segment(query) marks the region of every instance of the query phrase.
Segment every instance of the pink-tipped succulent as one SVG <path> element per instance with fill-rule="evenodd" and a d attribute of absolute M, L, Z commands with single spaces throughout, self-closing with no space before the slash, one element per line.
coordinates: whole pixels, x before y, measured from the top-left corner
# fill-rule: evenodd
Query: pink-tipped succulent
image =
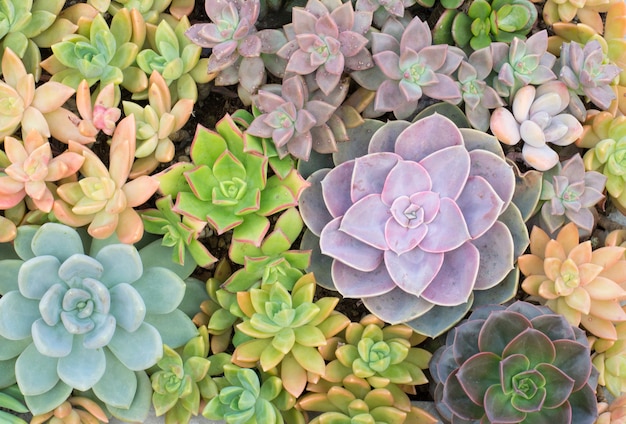
<path fill-rule="evenodd" d="M 566 146 L 571 144 L 579 138 L 583 131 L 581 123 L 572 115 L 568 113 L 563 113 L 569 104 L 569 93 L 566 85 L 560 81 L 551 81 L 536 88 L 532 85 L 523 86 L 515 95 L 512 106 L 512 112 L 503 107 L 495 109 L 491 116 L 490 127 L 494 135 L 504 144 L 514 145 L 523 140 L 522 155 L 525 161 L 532 167 L 540 171 L 546 171 L 555 166 L 559 160 L 558 154 L 550 147 L 548 143 L 558 146 Z"/>
<path fill-rule="evenodd" d="M 342 163 L 332 170 L 324 169 L 314 172 L 308 180 L 313 184 L 304 191 L 300 200 L 300 209 L 305 222 L 312 233 L 318 235 L 322 254 L 332 258 L 331 277 L 335 288 L 345 297 L 362 298 L 365 306 L 385 322 L 394 323 L 417 321 L 436 306 L 451 307 L 471 303 L 473 290 L 486 290 L 499 284 L 513 267 L 514 242 L 509 227 L 497 219 L 509 206 L 513 195 L 514 175 L 494 138 L 475 130 L 461 131 L 448 119 L 436 113 L 411 124 L 407 122 L 389 123 L 374 133 L 369 145 L 369 154 Z M 441 317 L 437 319 L 451 327 L 460 317 Z M 471 146 L 466 138 L 473 137 Z"/>
<path fill-rule="evenodd" d="M 458 67 L 464 57 L 458 51 L 446 45 L 432 45 L 431 33 L 427 23 L 415 17 L 407 26 L 399 40 L 392 35 L 385 33 L 385 26 L 381 33 L 373 34 L 373 58 L 377 66 L 384 75 L 384 79 L 376 91 L 376 96 L 374 102 L 374 110 L 379 114 L 390 111 L 399 119 L 407 118 L 416 112 L 420 100 L 424 95 L 434 99 L 446 101 L 457 104 L 461 99 L 461 92 L 451 75 Z"/>
<path fill-rule="evenodd" d="M 339 0 L 328 0 L 323 2 L 319 0 L 309 0 L 305 8 L 293 7 L 293 23 L 286 25 L 285 30 L 290 41 L 279 50 L 276 55 L 288 60 L 286 71 L 305 76 L 314 73 L 317 84 L 324 94 L 328 95 L 338 86 L 344 71 L 363 70 L 373 66 L 371 54 L 367 48 L 368 40 L 364 35 L 369 31 L 372 18 L 372 12 L 362 11 L 355 12 L 351 2 L 343 3 Z"/>
<path fill-rule="evenodd" d="M 27 196 L 31 199 L 37 209 L 47 213 L 52 210 L 54 198 L 48 183 L 60 180 L 71 176 L 76 173 L 83 163 L 84 159 L 81 155 L 67 151 L 53 158 L 50 144 L 38 131 L 32 130 L 25 138 L 23 144 L 15 138 L 9 136 L 5 137 L 4 147 L 9 164 L 0 174 L 0 209 L 8 209 L 18 204 Z"/>
<path fill-rule="evenodd" d="M 327 122 L 335 111 L 335 107 L 325 102 L 318 100 L 310 100 L 307 86 L 301 76 L 297 75 L 282 81 L 280 95 L 261 89 L 255 99 L 255 104 L 261 112 L 246 131 L 252 135 L 265 138 L 271 138 L 275 145 L 280 158 L 284 158 L 288 153 L 297 158 L 308 160 L 312 149 L 320 153 L 331 153 L 336 151 L 336 143 L 334 137 L 327 137 L 333 134 L 328 127 Z M 324 140 L 329 140 L 325 144 Z"/>

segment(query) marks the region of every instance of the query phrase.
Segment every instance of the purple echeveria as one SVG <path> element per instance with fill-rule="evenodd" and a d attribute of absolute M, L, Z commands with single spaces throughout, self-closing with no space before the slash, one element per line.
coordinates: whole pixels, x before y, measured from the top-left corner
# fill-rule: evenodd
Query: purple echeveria
<path fill-rule="evenodd" d="M 589 345 L 584 331 L 570 324 L 562 315 L 556 314 L 547 308 L 520 301 L 508 306 L 490 305 L 477 309 L 461 324 L 448 334 L 445 345 L 435 352 L 430 363 L 431 376 L 436 384 L 434 392 L 435 405 L 445 422 L 464 423 L 558 423 L 594 424 L 597 414 L 595 390 L 598 375 L 591 363 Z"/>
<path fill-rule="evenodd" d="M 364 69 L 373 66 L 370 52 L 366 48 L 369 40 L 364 36 L 370 29 L 372 18 L 372 12 L 366 11 L 355 12 L 351 2 L 343 3 L 339 0 L 309 0 L 305 8 L 294 7 L 292 22 L 284 27 L 290 41 L 279 50 L 276 55 L 289 61 L 285 71 L 305 76 L 314 73 L 317 83 L 324 94 L 328 95 L 339 83 L 344 71 Z"/>
<path fill-rule="evenodd" d="M 408 25 L 399 40 L 384 31 L 373 35 L 373 58 L 377 67 L 381 70 L 385 78 L 376 91 L 374 106 L 375 112 L 385 112 L 392 111 L 398 119 L 404 119 L 416 112 L 419 100 L 425 95 L 434 99 L 442 100 L 457 104 L 461 99 L 461 93 L 458 86 L 450 75 L 457 69 L 463 58 L 462 54 L 458 53 L 447 45 L 432 45 L 432 38 L 428 24 L 415 17 Z"/>
<path fill-rule="evenodd" d="M 313 184 L 302 193 L 300 207 L 303 218 L 311 232 L 319 236 L 321 253 L 332 258 L 332 279 L 335 287 L 344 297 L 361 298 L 368 309 L 383 320 L 392 323 L 407 322 L 423 315 L 436 305 L 451 306 L 469 303 L 473 290 L 485 290 L 496 286 L 513 267 L 514 245 L 510 229 L 498 219 L 511 202 L 515 185 L 513 169 L 500 155 L 476 147 L 480 132 L 472 129 L 462 133 L 450 120 L 438 113 L 411 124 L 404 121 L 395 121 L 380 128 L 371 138 L 368 155 L 344 162 L 331 170 L 319 170 L 308 179 Z M 473 139 L 470 146 L 464 139 L 464 134 L 470 134 Z M 497 146 L 497 140 L 485 135 Z"/>
<path fill-rule="evenodd" d="M 281 158 L 289 154 L 307 161 L 312 148 L 321 153 L 330 153 L 336 150 L 336 144 L 331 132 L 326 123 L 335 111 L 335 107 L 325 102 L 318 100 L 308 100 L 309 96 L 306 84 L 301 76 L 297 75 L 283 81 L 280 96 L 269 91 L 261 90 L 255 98 L 255 105 L 262 113 L 254 119 L 247 131 L 250 135 L 272 139 Z M 329 143 L 320 142 L 329 138 Z"/>
<path fill-rule="evenodd" d="M 590 235 L 594 225 L 594 218 L 591 209 L 604 198 L 603 192 L 606 184 L 607 177 L 596 171 L 586 171 L 581 155 L 577 154 L 568 160 L 558 164 L 553 168 L 543 173 L 543 185 L 540 199 L 544 202 L 539 217 L 540 226 L 551 234 L 569 222 L 574 222 L 584 236 Z"/>

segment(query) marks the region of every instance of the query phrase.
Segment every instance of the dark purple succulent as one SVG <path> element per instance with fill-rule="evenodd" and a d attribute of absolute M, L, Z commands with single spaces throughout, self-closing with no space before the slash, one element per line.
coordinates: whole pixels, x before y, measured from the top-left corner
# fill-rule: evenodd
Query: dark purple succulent
<path fill-rule="evenodd" d="M 436 385 L 434 396 L 436 407 L 446 422 L 461 423 L 526 423 L 593 424 L 597 415 L 597 403 L 594 390 L 597 382 L 597 373 L 592 366 L 588 342 L 584 331 L 569 324 L 562 315 L 556 314 L 547 308 L 520 301 L 509 306 L 491 305 L 476 310 L 461 324 L 448 334 L 445 345 L 435 352 L 430 363 L 430 371 Z"/>
<path fill-rule="evenodd" d="M 372 11 L 363 11 L 355 12 L 351 2 L 342 3 L 341 0 L 309 0 L 305 8 L 293 7 L 292 23 L 284 26 L 289 42 L 276 52 L 278 56 L 288 60 L 285 71 L 305 76 L 314 73 L 317 84 L 324 94 L 329 95 L 338 85 L 344 71 L 363 69 L 373 66 L 370 52 L 366 48 L 369 40 L 364 36 L 370 29 L 372 18 Z"/>

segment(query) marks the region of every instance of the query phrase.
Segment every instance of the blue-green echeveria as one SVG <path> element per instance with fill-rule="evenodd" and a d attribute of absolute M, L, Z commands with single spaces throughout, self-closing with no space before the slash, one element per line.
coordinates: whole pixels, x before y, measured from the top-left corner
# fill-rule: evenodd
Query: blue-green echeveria
<path fill-rule="evenodd" d="M 168 266 L 170 251 L 160 246 L 159 240 L 139 248 L 110 239 L 92 241 L 72 228 L 58 223 L 47 223 L 40 227 L 22 225 L 14 242 L 14 254 L 4 253 L 0 264 L 0 388 L 17 382 L 31 413 L 39 414 L 52 410 L 68 398 L 73 389 L 90 390 L 105 404 L 109 412 L 123 420 L 142 421 L 148 412 L 150 403 L 150 383 L 145 370 L 154 365 L 163 355 L 163 344 L 178 347 L 197 334 L 196 328 L 187 316 L 178 309 L 186 288 L 184 280 L 195 267 Z M 10 245 L 0 245 L 0 252 L 10 252 Z"/>
<path fill-rule="evenodd" d="M 562 423 L 594 424 L 597 414 L 595 390 L 597 375 L 591 364 L 589 345 L 584 331 L 569 324 L 563 316 L 554 313 L 547 308 L 519 301 L 509 306 L 491 305 L 475 310 L 468 319 L 449 333 L 445 345 L 435 352 L 430 364 L 431 374 L 436 383 L 434 396 L 436 407 L 446 422 L 463 423 Z"/>

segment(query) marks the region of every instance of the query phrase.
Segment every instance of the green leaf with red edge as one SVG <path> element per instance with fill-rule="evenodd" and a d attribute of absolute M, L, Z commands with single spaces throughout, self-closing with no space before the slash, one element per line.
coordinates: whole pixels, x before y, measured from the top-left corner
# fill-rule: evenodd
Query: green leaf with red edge
<path fill-rule="evenodd" d="M 531 327 L 530 321 L 521 314 L 504 310 L 502 311 L 492 312 L 486 320 L 483 325 L 478 338 L 478 343 L 480 351 L 487 352 L 492 352 L 500 356 L 505 348 L 514 338 L 525 330 Z"/>
<path fill-rule="evenodd" d="M 573 391 L 575 381 L 556 367 L 551 364 L 540 364 L 535 368 L 546 378 L 546 386 L 547 394 L 544 405 L 545 408 L 554 408 L 561 405 L 563 403 L 569 398 Z"/>
<path fill-rule="evenodd" d="M 293 206 L 297 206 L 297 200 L 287 186 L 271 184 L 270 183 L 275 176 L 272 176 L 265 189 L 261 193 L 260 206 L 257 213 L 264 216 L 269 216 Z"/>
<path fill-rule="evenodd" d="M 456 377 L 456 369 L 447 379 L 443 389 L 443 401 L 448 408 L 458 415 L 471 420 L 481 420 L 485 413 L 483 406 L 472 402 Z M 498 388 L 497 384 L 496 386 L 491 386 Z"/>
<path fill-rule="evenodd" d="M 530 362 L 530 368 L 535 368 L 538 364 L 545 363 L 552 363 L 555 358 L 555 348 L 552 341 L 543 333 L 535 329 L 529 328 L 524 331 L 512 340 L 506 347 L 503 352 L 503 357 L 518 353 L 527 357 Z"/>
<path fill-rule="evenodd" d="M 492 422 L 522 422 L 526 417 L 526 413 L 518 410 L 512 405 L 510 396 L 503 393 L 500 385 L 492 385 L 486 390 L 484 405 L 485 412 L 488 418 Z"/>
<path fill-rule="evenodd" d="M 235 228 L 233 235 L 234 240 L 251 243 L 256 246 L 260 246 L 264 236 L 269 228 L 270 224 L 268 219 L 262 216 L 255 214 L 249 214 L 242 217 L 242 223 Z"/>
<path fill-rule="evenodd" d="M 508 395 L 512 394 L 514 390 L 513 383 L 513 378 L 520 373 L 530 369 L 530 361 L 523 354 L 514 354 L 504 358 L 501 362 L 501 383 L 503 392 Z"/>
<path fill-rule="evenodd" d="M 219 185 L 219 182 L 215 176 L 211 168 L 203 165 L 195 168 L 195 169 L 185 172 L 184 176 L 190 188 L 198 199 L 204 201 L 211 201 L 213 198 L 213 188 Z"/>
<path fill-rule="evenodd" d="M 472 357 L 463 364 L 459 369 L 456 376 L 464 391 L 473 402 L 477 404 L 481 404 L 484 398 L 485 393 L 490 386 L 500 384 L 500 357 L 493 353 L 489 352 L 482 352 Z"/>
<path fill-rule="evenodd" d="M 164 171 L 154 176 L 159 182 L 159 192 L 165 195 L 170 195 L 174 198 L 179 192 L 192 191 L 188 183 L 184 176 L 184 173 L 190 171 L 196 167 L 193 163 L 185 162 L 180 162 L 171 166 Z"/>
<path fill-rule="evenodd" d="M 227 114 L 216 123 L 215 127 L 218 133 L 222 136 L 226 143 L 228 149 L 240 158 L 244 154 L 243 149 L 244 145 L 243 140 L 243 133 L 229 114 Z"/>
<path fill-rule="evenodd" d="M 190 150 L 190 155 L 194 163 L 200 165 L 205 165 L 212 167 L 219 156 L 228 149 L 227 143 L 219 134 L 200 125 L 197 125 L 196 132 Z"/>
<path fill-rule="evenodd" d="M 217 159 L 212 169 L 214 175 L 217 180 L 221 182 L 234 180 L 235 177 L 246 182 L 247 177 L 246 170 L 240 161 L 229 151 L 224 151 Z"/>

